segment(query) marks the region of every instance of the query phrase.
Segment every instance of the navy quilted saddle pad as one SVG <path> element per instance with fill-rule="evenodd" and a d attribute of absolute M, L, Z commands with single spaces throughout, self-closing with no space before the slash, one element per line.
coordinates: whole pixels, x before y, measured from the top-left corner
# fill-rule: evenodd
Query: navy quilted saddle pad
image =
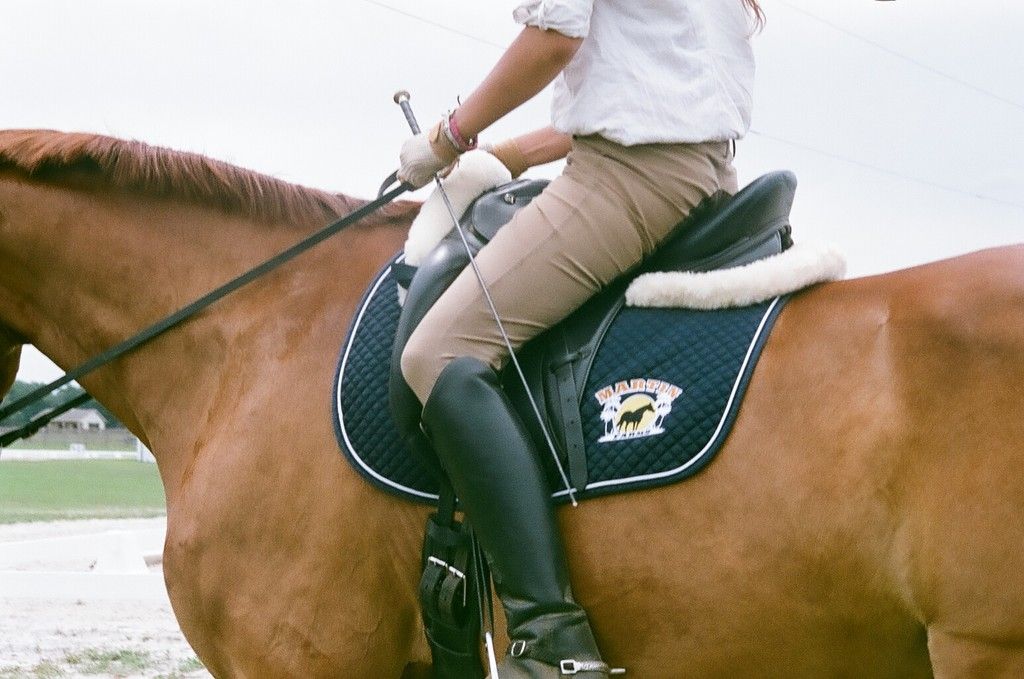
<path fill-rule="evenodd" d="M 712 311 L 623 308 L 610 326 L 593 361 L 580 407 L 587 455 L 588 483 L 580 498 L 666 484 L 690 477 L 709 463 L 728 435 L 757 359 L 786 298 L 779 298 L 749 307 Z M 428 468 L 404 448 L 390 419 L 388 404 L 389 362 L 400 310 L 390 264 L 378 275 L 360 303 L 339 361 L 335 382 L 335 428 L 340 448 L 356 469 L 374 485 L 409 499 L 430 503 L 437 501 L 437 485 Z M 555 499 L 567 500 L 567 490 L 555 491 Z"/>

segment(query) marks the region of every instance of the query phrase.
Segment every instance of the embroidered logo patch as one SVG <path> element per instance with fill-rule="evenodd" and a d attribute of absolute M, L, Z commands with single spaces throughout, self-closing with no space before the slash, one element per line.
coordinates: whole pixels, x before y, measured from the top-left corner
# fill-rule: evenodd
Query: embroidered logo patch
<path fill-rule="evenodd" d="M 605 435 L 598 439 L 599 442 L 611 442 L 657 435 L 663 433 L 665 420 L 672 410 L 672 403 L 684 392 L 681 388 L 662 380 L 637 378 L 626 381 L 620 381 L 599 390 L 593 395 L 602 407 L 601 419 L 604 423 Z"/>

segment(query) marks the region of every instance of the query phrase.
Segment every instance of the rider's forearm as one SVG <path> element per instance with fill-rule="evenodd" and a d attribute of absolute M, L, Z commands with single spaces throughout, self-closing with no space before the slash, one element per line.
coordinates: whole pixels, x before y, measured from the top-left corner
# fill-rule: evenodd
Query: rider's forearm
<path fill-rule="evenodd" d="M 551 125 L 520 136 L 508 139 L 487 149 L 508 168 L 513 178 L 517 178 L 529 168 L 562 159 L 567 155 L 571 148 L 572 136 L 557 131 Z"/>
<path fill-rule="evenodd" d="M 458 108 L 455 114 L 455 120 L 462 137 L 467 140 L 473 138 L 497 120 L 537 94 L 553 80 L 571 60 L 583 39 L 571 38 L 552 30 L 545 31 L 529 25 L 523 30 L 482 83 Z"/>
<path fill-rule="evenodd" d="M 571 148 L 572 137 L 560 132 L 549 126 L 514 138 L 525 163 L 527 167 L 533 167 L 562 159 L 567 155 Z"/>

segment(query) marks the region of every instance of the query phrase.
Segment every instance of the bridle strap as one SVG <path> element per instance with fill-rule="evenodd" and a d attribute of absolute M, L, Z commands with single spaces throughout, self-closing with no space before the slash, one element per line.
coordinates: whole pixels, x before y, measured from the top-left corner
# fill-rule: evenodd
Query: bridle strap
<path fill-rule="evenodd" d="M 350 225 L 386 205 L 412 187 L 404 183 L 388 192 L 383 191 L 394 181 L 390 181 L 382 187 L 378 198 L 357 209 L 275 256 L 265 261 L 138 333 L 81 364 L 60 378 L 38 388 L 0 409 L 0 422 L 25 407 L 43 398 L 53 391 L 85 375 L 129 352 L 188 319 L 210 306 L 222 298 L 301 254 Z M 45 415 L 51 419 L 65 411 L 57 412 L 63 405 Z M 45 424 L 47 420 L 40 423 L 37 428 Z M 32 424 L 42 419 L 38 417 Z"/>

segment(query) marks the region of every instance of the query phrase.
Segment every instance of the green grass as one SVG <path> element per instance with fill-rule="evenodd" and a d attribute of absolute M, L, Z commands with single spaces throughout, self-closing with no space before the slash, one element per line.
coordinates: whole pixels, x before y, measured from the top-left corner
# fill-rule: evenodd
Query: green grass
<path fill-rule="evenodd" d="M 64 671 L 59 665 L 50 661 L 44 661 L 37 664 L 31 668 L 25 669 L 15 666 L 0 667 L 0 679 L 56 679 L 65 675 Z"/>
<path fill-rule="evenodd" d="M 165 674 L 159 674 L 153 679 L 184 679 L 190 676 L 194 676 L 201 670 L 205 669 L 204 665 L 196 657 L 192 657 L 179 662 L 176 668 Z M 208 676 L 204 672 L 202 676 Z"/>
<path fill-rule="evenodd" d="M 77 671 L 87 674 L 103 674 L 115 676 L 133 673 L 150 668 L 154 664 L 149 652 L 126 649 L 117 650 L 95 649 L 87 649 L 80 652 L 66 654 L 65 659 L 66 663 L 75 667 Z"/>
<path fill-rule="evenodd" d="M 159 516 L 165 512 L 165 500 L 156 465 L 134 461 L 77 460 L 73 461 L 0 461 L 0 524 L 27 521 L 37 521 L 78 518 L 118 518 Z"/>
<path fill-rule="evenodd" d="M 0 666 L 0 679 L 59 679 L 66 676 L 117 677 L 140 674 L 157 679 L 185 679 L 209 676 L 201 662 L 194 656 L 184 659 L 174 660 L 169 653 L 152 653 L 146 650 L 95 648 L 87 648 L 81 650 L 64 652 L 60 660 L 44 660 L 32 666 L 14 665 Z"/>

